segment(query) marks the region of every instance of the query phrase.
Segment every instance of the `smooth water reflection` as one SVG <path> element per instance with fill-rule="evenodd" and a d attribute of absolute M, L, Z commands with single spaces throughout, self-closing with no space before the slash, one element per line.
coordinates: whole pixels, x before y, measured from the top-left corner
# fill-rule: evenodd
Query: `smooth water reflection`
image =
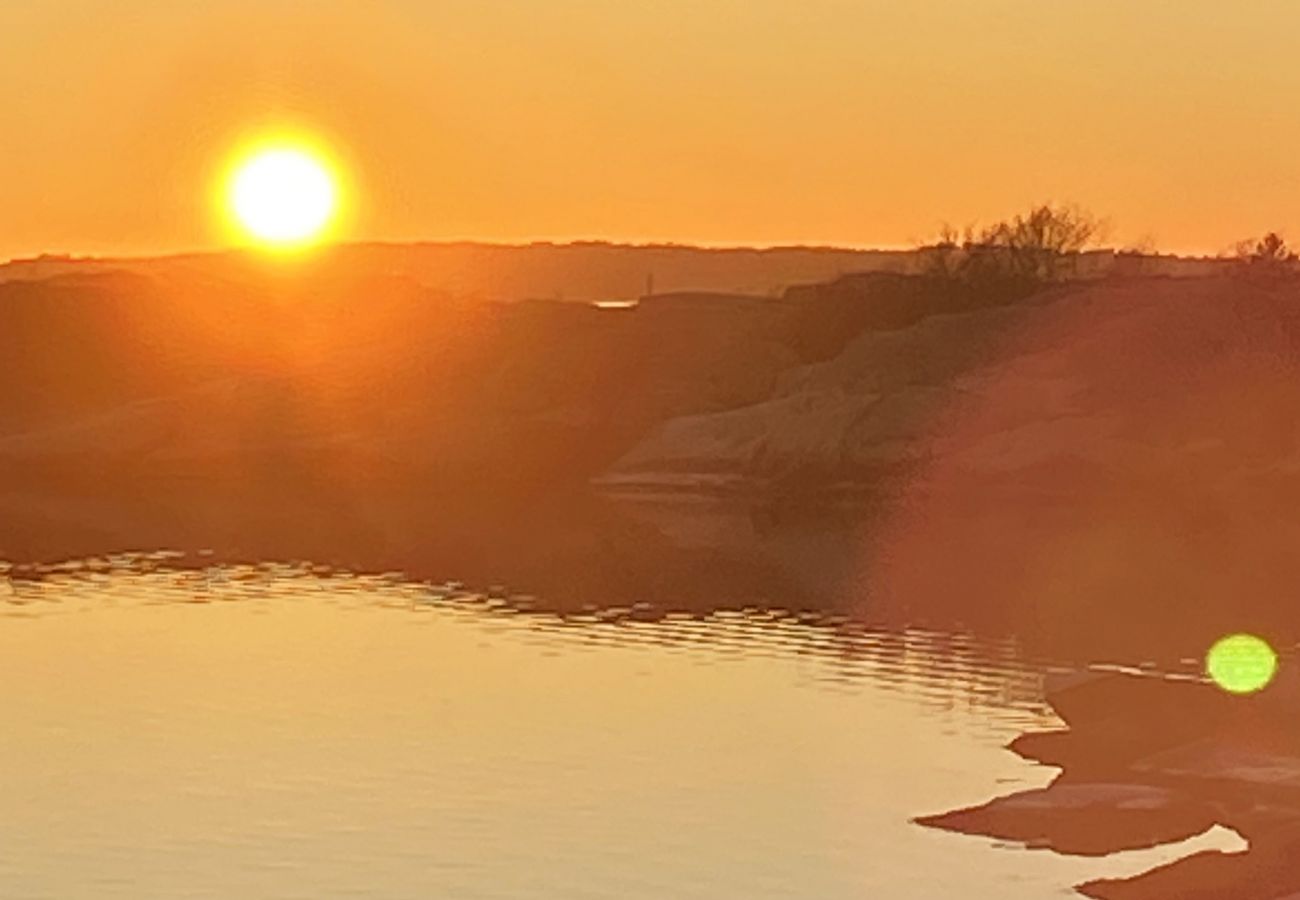
<path fill-rule="evenodd" d="M 1053 772 L 1026 764 L 1000 748 L 1021 730 L 1054 722 L 1041 700 L 1041 678 L 1011 644 L 930 632 L 885 632 L 846 620 L 759 610 L 662 617 L 639 607 L 558 616 L 535 598 L 294 565 L 179 567 L 159 553 L 28 569 L 0 566 L 0 713 L 0 883 L 5 897 L 530 898 L 1037 898 L 1062 894 L 1083 878 L 1145 869 L 1152 860 L 1070 860 L 917 828 L 908 819 L 1048 782 Z"/>

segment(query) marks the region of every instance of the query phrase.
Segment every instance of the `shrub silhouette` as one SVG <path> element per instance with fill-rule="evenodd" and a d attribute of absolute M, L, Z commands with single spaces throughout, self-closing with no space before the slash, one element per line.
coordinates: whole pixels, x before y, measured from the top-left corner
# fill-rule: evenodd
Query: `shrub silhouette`
<path fill-rule="evenodd" d="M 968 227 L 960 234 L 950 226 L 945 226 L 936 243 L 927 248 L 926 275 L 962 288 L 989 302 L 1003 302 L 1026 295 L 1046 285 L 1068 279 L 1076 274 L 1079 254 L 1101 234 L 1101 223 L 1088 212 L 1075 206 L 1043 204 L 1013 218 L 981 228 Z"/>
<path fill-rule="evenodd" d="M 968 227 L 962 234 L 946 225 L 936 242 L 919 250 L 922 260 L 919 276 L 885 272 L 848 274 L 828 283 L 790 288 L 784 296 L 793 303 L 786 339 L 803 362 L 830 359 L 862 332 L 904 328 L 927 316 L 968 311 L 1017 301 L 1052 283 L 1068 279 L 1076 273 L 1079 254 L 1098 234 L 1101 226 L 1089 213 L 1072 206 L 1040 205 L 1014 218 L 979 229 Z"/>
<path fill-rule="evenodd" d="M 1284 238 L 1277 232 L 1270 231 L 1258 239 L 1247 240 L 1238 244 L 1236 255 L 1241 268 L 1247 274 L 1251 276 L 1275 277 L 1293 274 L 1297 271 L 1297 254 L 1289 248 Z"/>

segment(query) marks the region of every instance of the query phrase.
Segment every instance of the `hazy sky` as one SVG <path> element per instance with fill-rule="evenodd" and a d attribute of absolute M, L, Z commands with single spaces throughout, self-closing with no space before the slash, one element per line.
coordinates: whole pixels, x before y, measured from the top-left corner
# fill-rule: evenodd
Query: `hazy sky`
<path fill-rule="evenodd" d="M 0 258 L 43 251 L 144 252 L 216 246 L 223 240 L 212 206 L 213 180 L 241 141 L 263 129 L 291 124 L 329 139 L 357 182 L 348 238 L 597 238 L 718 243 L 900 245 L 931 235 L 943 221 L 987 220 L 1043 199 L 1073 200 L 1112 220 L 1117 243 L 1149 237 L 1162 248 L 1216 251 L 1265 228 L 1300 229 L 1300 3 L 1211 0 L 468 0 L 2 0 L 0 9 Z"/>

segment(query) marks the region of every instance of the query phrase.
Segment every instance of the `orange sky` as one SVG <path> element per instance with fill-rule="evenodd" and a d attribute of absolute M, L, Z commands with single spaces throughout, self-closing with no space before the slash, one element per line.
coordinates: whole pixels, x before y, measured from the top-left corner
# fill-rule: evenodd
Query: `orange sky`
<path fill-rule="evenodd" d="M 908 0 L 207 0 L 44 0 L 0 4 L 0 258 L 43 252 L 143 253 L 219 246 L 224 239 L 211 203 L 213 181 L 240 141 L 267 128 L 304 128 L 330 141 L 356 180 L 355 206 L 342 232 L 347 239 L 521 239 L 590 237 L 734 244 L 817 243 L 902 246 L 932 234 L 940 223 L 990 219 L 1040 199 L 1073 200 L 1110 219 L 1117 244 L 1149 237 L 1161 248 L 1214 252 L 1263 229 L 1300 229 L 1300 71 L 1295 55 L 1300 2 L 1259 0 L 1240 10 L 1218 0 Z"/>

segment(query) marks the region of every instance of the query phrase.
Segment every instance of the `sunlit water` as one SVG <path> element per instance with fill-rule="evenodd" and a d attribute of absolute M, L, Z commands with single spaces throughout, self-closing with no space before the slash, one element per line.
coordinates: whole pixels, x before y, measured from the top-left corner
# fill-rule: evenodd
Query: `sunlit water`
<path fill-rule="evenodd" d="M 525 600 L 490 599 L 392 578 L 362 577 L 299 566 L 170 568 L 164 558 L 93 561 L 41 572 L 0 571 L 0 896 L 7 898 L 732 898 L 1038 898 L 1069 895 L 1069 885 L 1090 877 L 1138 871 L 1163 857 L 1081 860 L 922 829 L 908 819 L 1046 783 L 1054 773 L 1018 760 L 1001 746 L 1025 728 L 1056 724 L 1041 700 L 1041 678 L 1009 645 L 929 632 L 889 633 L 850 623 L 756 611 L 644 622 L 634 609 L 560 618 Z"/>

